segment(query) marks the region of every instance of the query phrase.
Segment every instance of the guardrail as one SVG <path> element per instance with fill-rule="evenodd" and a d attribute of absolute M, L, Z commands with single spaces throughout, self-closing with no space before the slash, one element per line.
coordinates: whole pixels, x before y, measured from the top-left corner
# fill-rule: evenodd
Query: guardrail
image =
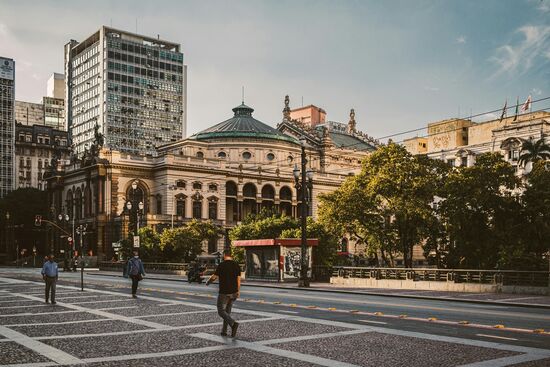
<path fill-rule="evenodd" d="M 153 263 L 143 262 L 145 273 L 153 273 L 176 274 L 184 274 L 187 272 L 188 264 L 186 263 Z M 99 262 L 98 265 L 100 270 L 112 271 L 116 271 L 123 272 L 123 268 L 126 264 L 126 262 Z"/>
<path fill-rule="evenodd" d="M 332 272 L 332 277 L 349 278 L 357 278 L 382 280 L 383 279 L 444 282 L 488 284 L 495 284 L 507 286 L 523 286 L 546 287 L 550 286 L 550 272 L 546 271 L 524 271 L 502 270 L 483 270 L 461 269 L 443 269 L 421 268 L 379 268 L 357 267 L 333 267 Z"/>

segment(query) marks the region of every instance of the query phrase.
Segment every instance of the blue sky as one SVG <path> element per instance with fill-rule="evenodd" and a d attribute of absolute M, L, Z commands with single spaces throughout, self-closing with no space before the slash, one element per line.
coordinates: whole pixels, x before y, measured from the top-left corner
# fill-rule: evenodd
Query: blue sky
<path fill-rule="evenodd" d="M 550 96 L 550 0 L 415 1 L 127 1 L 4 1 L 0 3 L 0 55 L 16 59 L 16 96 L 21 100 L 38 101 L 45 92 L 47 79 L 52 71 L 63 72 L 63 45 L 71 39 L 81 40 L 104 24 L 135 32 L 137 19 L 139 33 L 182 43 L 188 70 L 188 132 L 192 133 L 231 117 L 231 108 L 240 103 L 241 86 L 245 85 L 246 103 L 255 108 L 255 117 L 273 126 L 281 120 L 284 94 L 290 94 L 291 107 L 312 104 L 325 108 L 330 120 L 347 122 L 350 108 L 355 108 L 358 127 L 376 138 L 424 126 L 429 122 L 458 116 L 463 117 L 501 108 L 506 98 L 512 105 L 518 96 L 523 101 L 530 94 L 536 99 Z M 550 109 L 550 100 L 533 105 L 533 109 Z"/>

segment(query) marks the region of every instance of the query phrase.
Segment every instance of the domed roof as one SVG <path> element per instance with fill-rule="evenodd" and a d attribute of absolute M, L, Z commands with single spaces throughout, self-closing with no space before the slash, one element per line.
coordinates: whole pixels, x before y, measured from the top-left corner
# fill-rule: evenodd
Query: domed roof
<path fill-rule="evenodd" d="M 244 102 L 231 110 L 235 113 L 233 117 L 191 136 L 190 139 L 201 140 L 223 138 L 260 138 L 281 140 L 299 144 L 297 140 L 262 122 L 252 117 L 252 113 L 254 109 L 244 104 Z"/>

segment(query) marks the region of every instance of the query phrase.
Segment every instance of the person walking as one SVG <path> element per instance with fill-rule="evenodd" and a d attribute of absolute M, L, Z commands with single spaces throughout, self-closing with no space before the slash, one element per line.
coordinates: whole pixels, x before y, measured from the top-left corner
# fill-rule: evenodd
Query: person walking
<path fill-rule="evenodd" d="M 219 264 L 216 269 L 214 274 L 207 280 L 206 285 L 208 285 L 219 278 L 219 292 L 217 300 L 217 310 L 219 315 L 223 320 L 223 324 L 221 334 L 223 336 L 227 336 L 227 329 L 229 325 L 231 328 L 231 337 L 235 337 L 239 326 L 239 324 L 230 316 L 233 302 L 239 297 L 240 290 L 241 272 L 240 266 L 232 259 L 230 249 L 224 250 L 224 261 Z"/>
<path fill-rule="evenodd" d="M 54 256 L 55 255 L 51 254 L 47 257 L 47 261 L 43 265 L 41 273 L 45 282 L 45 303 L 48 303 L 51 298 L 51 304 L 56 304 L 55 300 L 56 288 L 56 283 L 58 279 L 58 264 L 54 260 Z"/>
<path fill-rule="evenodd" d="M 137 251 L 133 251 L 133 257 L 129 260 L 127 264 L 126 277 L 130 277 L 132 281 L 132 297 L 137 299 L 137 294 L 136 296 L 139 281 L 141 281 L 145 275 L 143 263 L 142 262 Z"/>

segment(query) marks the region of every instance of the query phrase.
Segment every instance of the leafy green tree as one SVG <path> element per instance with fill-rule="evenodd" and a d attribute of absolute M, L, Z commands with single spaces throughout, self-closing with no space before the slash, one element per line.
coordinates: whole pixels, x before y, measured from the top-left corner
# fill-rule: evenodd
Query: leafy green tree
<path fill-rule="evenodd" d="M 5 241 L 8 234 L 13 252 L 7 255 L 11 259 L 16 258 L 15 249 L 15 240 L 21 249 L 26 248 L 29 252 L 36 243 L 39 254 L 43 255 L 49 251 L 49 245 L 46 233 L 50 226 L 44 223 L 39 228 L 34 225 L 35 215 L 40 215 L 45 219 L 56 221 L 53 217 L 55 213 L 50 213 L 46 192 L 33 188 L 21 188 L 11 192 L 2 199 L 0 199 L 0 241 Z M 5 216 L 9 212 L 9 221 Z"/>
<path fill-rule="evenodd" d="M 432 202 L 441 181 L 447 171 L 441 163 L 422 156 L 413 156 L 402 146 L 391 143 L 376 151 L 365 159 L 361 173 L 348 179 L 339 190 L 321 197 L 320 216 L 321 222 L 333 230 L 351 234 L 353 239 L 366 244 L 367 255 L 376 257 L 379 252 L 385 263 L 394 266 L 393 257 L 398 253 L 403 254 L 405 267 L 412 267 L 412 247 L 427 237 L 433 222 Z"/>
<path fill-rule="evenodd" d="M 521 152 L 518 163 L 521 165 L 525 165 L 529 162 L 535 162 L 541 160 L 546 160 L 550 159 L 550 145 L 546 143 L 544 138 L 540 138 L 539 140 L 535 141 L 533 139 L 525 140 L 522 145 Z"/>
<path fill-rule="evenodd" d="M 546 162 L 540 160 L 534 163 L 533 168 L 527 177 L 526 187 L 521 199 L 523 206 L 520 216 L 520 235 L 522 240 L 520 245 L 502 252 L 501 257 L 501 261 L 502 267 L 519 270 L 546 270 L 548 266 L 548 262 L 543 259 L 543 254 L 550 251 L 550 165 Z"/>
<path fill-rule="evenodd" d="M 183 226 L 171 229 L 167 228 L 160 235 L 160 249 L 162 252 L 164 261 L 175 262 L 188 262 L 193 260 L 202 253 L 202 242 L 211 239 L 218 239 L 222 233 L 220 229 L 211 222 L 201 222 L 194 220 L 187 223 Z"/>
<path fill-rule="evenodd" d="M 161 250 L 160 243 L 160 234 L 155 231 L 152 227 L 146 227 L 140 228 L 138 233 L 140 237 L 140 256 L 144 261 L 153 262 L 163 261 L 163 254 Z"/>
<path fill-rule="evenodd" d="M 324 225 L 310 217 L 307 217 L 307 238 L 315 238 L 319 241 L 318 246 L 313 246 L 313 262 L 315 265 L 326 266 L 331 266 L 333 263 L 336 257 L 339 245 L 339 237 L 333 233 L 329 232 Z M 301 228 L 296 228 L 292 229 L 287 229 L 281 232 L 281 238 L 301 238 Z"/>
<path fill-rule="evenodd" d="M 520 226 L 518 220 L 521 208 L 516 193 L 520 183 L 512 166 L 503 160 L 501 155 L 497 153 L 487 153 L 477 156 L 474 166 L 457 168 L 449 174 L 441 191 L 444 199 L 441 203 L 438 212 L 446 233 L 448 246 L 445 256 L 445 266 L 453 268 L 472 268 L 477 269 L 497 267 L 500 251 L 506 247 L 515 248 L 521 239 L 518 235 Z"/>

